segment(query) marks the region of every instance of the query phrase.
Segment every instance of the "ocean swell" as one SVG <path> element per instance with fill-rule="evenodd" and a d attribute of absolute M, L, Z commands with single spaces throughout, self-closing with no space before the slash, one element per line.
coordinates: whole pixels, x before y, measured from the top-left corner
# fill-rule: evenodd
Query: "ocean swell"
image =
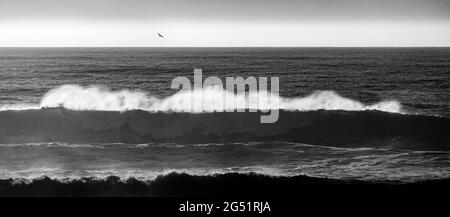
<path fill-rule="evenodd" d="M 450 179 L 429 180 L 411 183 L 383 182 L 370 182 L 355 180 L 342 180 L 312 177 L 301 175 L 285 177 L 270 176 L 252 173 L 244 174 L 234 173 L 216 174 L 201 176 L 182 173 L 171 173 L 162 175 L 153 180 L 139 180 L 134 178 L 122 179 L 116 176 L 110 176 L 104 179 L 99 179 L 95 177 L 85 177 L 78 179 L 59 180 L 45 177 L 29 180 L 20 180 L 8 179 L 0 180 L 0 195 L 4 197 L 31 196 L 133 196 L 173 197 L 200 196 L 214 197 L 259 196 L 264 198 L 271 197 L 296 197 L 300 195 L 310 201 L 310 198 L 315 198 L 314 202 L 322 200 L 325 192 L 335 201 L 342 201 L 342 193 L 349 194 L 354 198 L 360 198 L 366 194 L 384 196 L 388 193 L 393 191 L 398 195 L 409 195 L 405 198 L 416 198 L 417 191 L 422 189 L 422 193 L 429 192 L 444 191 L 450 182 Z"/>

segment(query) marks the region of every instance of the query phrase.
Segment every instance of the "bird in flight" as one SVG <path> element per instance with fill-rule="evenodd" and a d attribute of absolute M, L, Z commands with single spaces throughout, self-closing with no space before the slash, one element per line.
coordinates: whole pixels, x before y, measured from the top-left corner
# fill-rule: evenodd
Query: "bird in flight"
<path fill-rule="evenodd" d="M 158 36 L 162 38 L 164 38 L 164 36 L 163 36 L 159 33 L 157 33 Z"/>

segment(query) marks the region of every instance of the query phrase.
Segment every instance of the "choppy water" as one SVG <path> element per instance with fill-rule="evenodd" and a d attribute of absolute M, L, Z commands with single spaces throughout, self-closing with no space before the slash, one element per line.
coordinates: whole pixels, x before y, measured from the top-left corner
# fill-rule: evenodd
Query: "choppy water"
<path fill-rule="evenodd" d="M 119 115 L 74 115 L 68 111 L 46 111 L 58 114 L 37 114 L 30 111 L 0 111 L 0 178 L 31 178 L 43 175 L 61 178 L 73 178 L 85 176 L 105 177 L 111 175 L 149 179 L 171 171 L 183 171 L 193 174 L 204 174 L 234 172 L 255 172 L 274 175 L 295 175 L 300 174 L 341 179 L 350 178 L 369 180 L 391 180 L 412 181 L 450 177 L 450 154 L 448 141 L 450 97 L 450 48 L 442 48 L 228 48 L 64 48 L 50 49 L 0 48 L 0 107 L 4 110 L 20 110 L 40 107 L 44 96 L 47 92 L 62 85 L 72 85 L 80 90 L 74 95 L 85 99 L 85 92 L 100 98 L 106 94 L 116 94 L 120 90 L 137 90 L 145 95 L 143 100 L 154 99 L 163 100 L 177 92 L 170 89 L 171 80 L 178 75 L 192 77 L 194 68 L 202 68 L 205 76 L 278 76 L 280 80 L 280 93 L 284 99 L 302 99 L 316 91 L 330 91 L 315 98 L 312 106 L 303 100 L 292 102 L 294 108 L 329 109 L 315 105 L 324 100 L 342 110 L 361 110 L 359 105 L 374 105 L 381 102 L 397 102 L 401 108 L 389 104 L 385 110 L 397 113 L 394 117 L 399 122 L 379 121 L 368 118 L 364 120 L 349 118 L 346 122 L 355 129 L 359 128 L 356 123 L 374 127 L 362 127 L 365 131 L 350 134 L 356 138 L 351 140 L 345 130 L 332 134 L 336 122 L 340 117 L 319 115 L 307 129 L 314 133 L 314 139 L 304 135 L 296 137 L 291 134 L 283 134 L 282 140 L 268 139 L 251 141 L 252 132 L 243 130 L 238 138 L 247 138 L 242 141 L 225 141 L 208 137 L 207 142 L 187 142 L 172 135 L 162 141 L 148 141 L 130 134 L 106 143 L 91 135 L 85 140 L 86 129 L 94 130 L 93 135 L 125 135 L 124 131 L 104 131 L 127 125 L 134 132 L 155 137 L 155 133 L 147 130 L 161 128 L 157 135 L 165 135 L 164 130 L 172 132 L 181 129 L 168 127 L 166 119 L 148 119 L 153 125 L 140 125 L 135 121 L 120 121 L 124 118 Z M 410 115 L 434 116 L 433 120 L 408 122 Z M 100 93 L 83 88 L 89 85 L 108 87 Z M 410 135 L 399 128 L 408 127 L 418 136 Z M 370 143 L 360 144 L 361 138 L 370 136 Z M 71 97 L 62 103 L 70 109 Z M 74 139 L 74 135 L 84 137 L 81 142 Z M 390 128 L 389 132 L 378 133 L 383 128 Z M 61 124 L 52 128 L 47 123 Z M 308 122 L 303 120 L 291 120 L 297 123 Z M 405 125 L 414 122 L 414 127 Z M 184 122 L 188 127 L 191 122 Z"/>
<path fill-rule="evenodd" d="M 170 143 L 152 144 L 125 144 L 121 143 L 105 144 L 70 144 L 60 143 L 4 144 L 0 146 L 1 156 L 1 178 L 35 178 L 45 175 L 52 178 L 105 177 L 113 175 L 125 178 L 132 177 L 143 179 L 154 179 L 157 175 L 166 174 L 170 172 L 185 172 L 196 175 L 206 175 L 214 173 L 241 172 L 253 172 L 270 175 L 285 175 L 290 176 L 302 174 L 310 176 L 343 179 L 341 178 L 368 180 L 390 180 L 413 181 L 450 177 L 450 163 L 449 152 L 437 151 L 409 151 L 379 148 L 338 148 L 283 142 L 271 142 L 255 143 L 215 143 L 182 145 Z"/>

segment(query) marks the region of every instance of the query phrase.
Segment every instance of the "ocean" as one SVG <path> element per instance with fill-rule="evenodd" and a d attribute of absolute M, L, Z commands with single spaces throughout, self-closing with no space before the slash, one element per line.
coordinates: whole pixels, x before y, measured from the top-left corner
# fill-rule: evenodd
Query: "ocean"
<path fill-rule="evenodd" d="M 336 180 L 357 180 L 367 182 L 385 182 L 405 183 L 450 178 L 450 48 L 0 48 L 0 178 L 9 182 L 28 182 L 45 177 L 54 180 L 106 179 L 113 176 L 123 180 L 130 178 L 147 182 L 168 174 L 183 173 L 194 176 L 207 176 L 221 174 L 258 174 L 279 177 L 303 176 Z M 171 81 L 178 76 L 193 78 L 193 69 L 202 69 L 203 77 L 216 76 L 223 79 L 230 76 L 279 77 L 280 98 L 283 103 L 278 121 L 272 124 L 259 124 L 259 113 L 237 113 L 213 112 L 193 113 L 184 111 L 175 101 L 184 96 L 171 88 Z M 206 95 L 215 96 L 217 90 L 207 90 Z"/>

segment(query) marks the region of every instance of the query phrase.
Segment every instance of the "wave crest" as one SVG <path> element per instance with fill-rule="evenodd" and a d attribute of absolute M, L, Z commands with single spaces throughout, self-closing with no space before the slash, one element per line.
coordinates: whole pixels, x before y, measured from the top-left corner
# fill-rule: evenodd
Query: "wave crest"
<path fill-rule="evenodd" d="M 194 103 L 200 101 L 203 106 L 203 111 L 223 111 L 229 108 L 234 110 L 241 109 L 253 109 L 257 110 L 274 109 L 297 111 L 326 110 L 344 110 L 351 111 L 376 110 L 394 113 L 402 113 L 402 106 L 397 100 L 385 101 L 370 105 L 366 105 L 358 101 L 343 97 L 333 91 L 317 91 L 310 95 L 304 97 L 286 98 L 263 91 L 252 92 L 244 94 L 237 94 L 229 92 L 221 88 L 208 87 L 191 91 L 180 91 L 173 95 L 166 98 L 160 98 L 153 96 L 146 92 L 134 90 L 124 90 L 114 91 L 104 87 L 94 86 L 85 87 L 76 85 L 64 85 L 53 89 L 46 93 L 40 103 L 40 107 L 63 107 L 72 110 L 97 110 L 110 111 L 141 110 L 154 112 L 163 111 L 186 112 L 192 112 Z"/>

